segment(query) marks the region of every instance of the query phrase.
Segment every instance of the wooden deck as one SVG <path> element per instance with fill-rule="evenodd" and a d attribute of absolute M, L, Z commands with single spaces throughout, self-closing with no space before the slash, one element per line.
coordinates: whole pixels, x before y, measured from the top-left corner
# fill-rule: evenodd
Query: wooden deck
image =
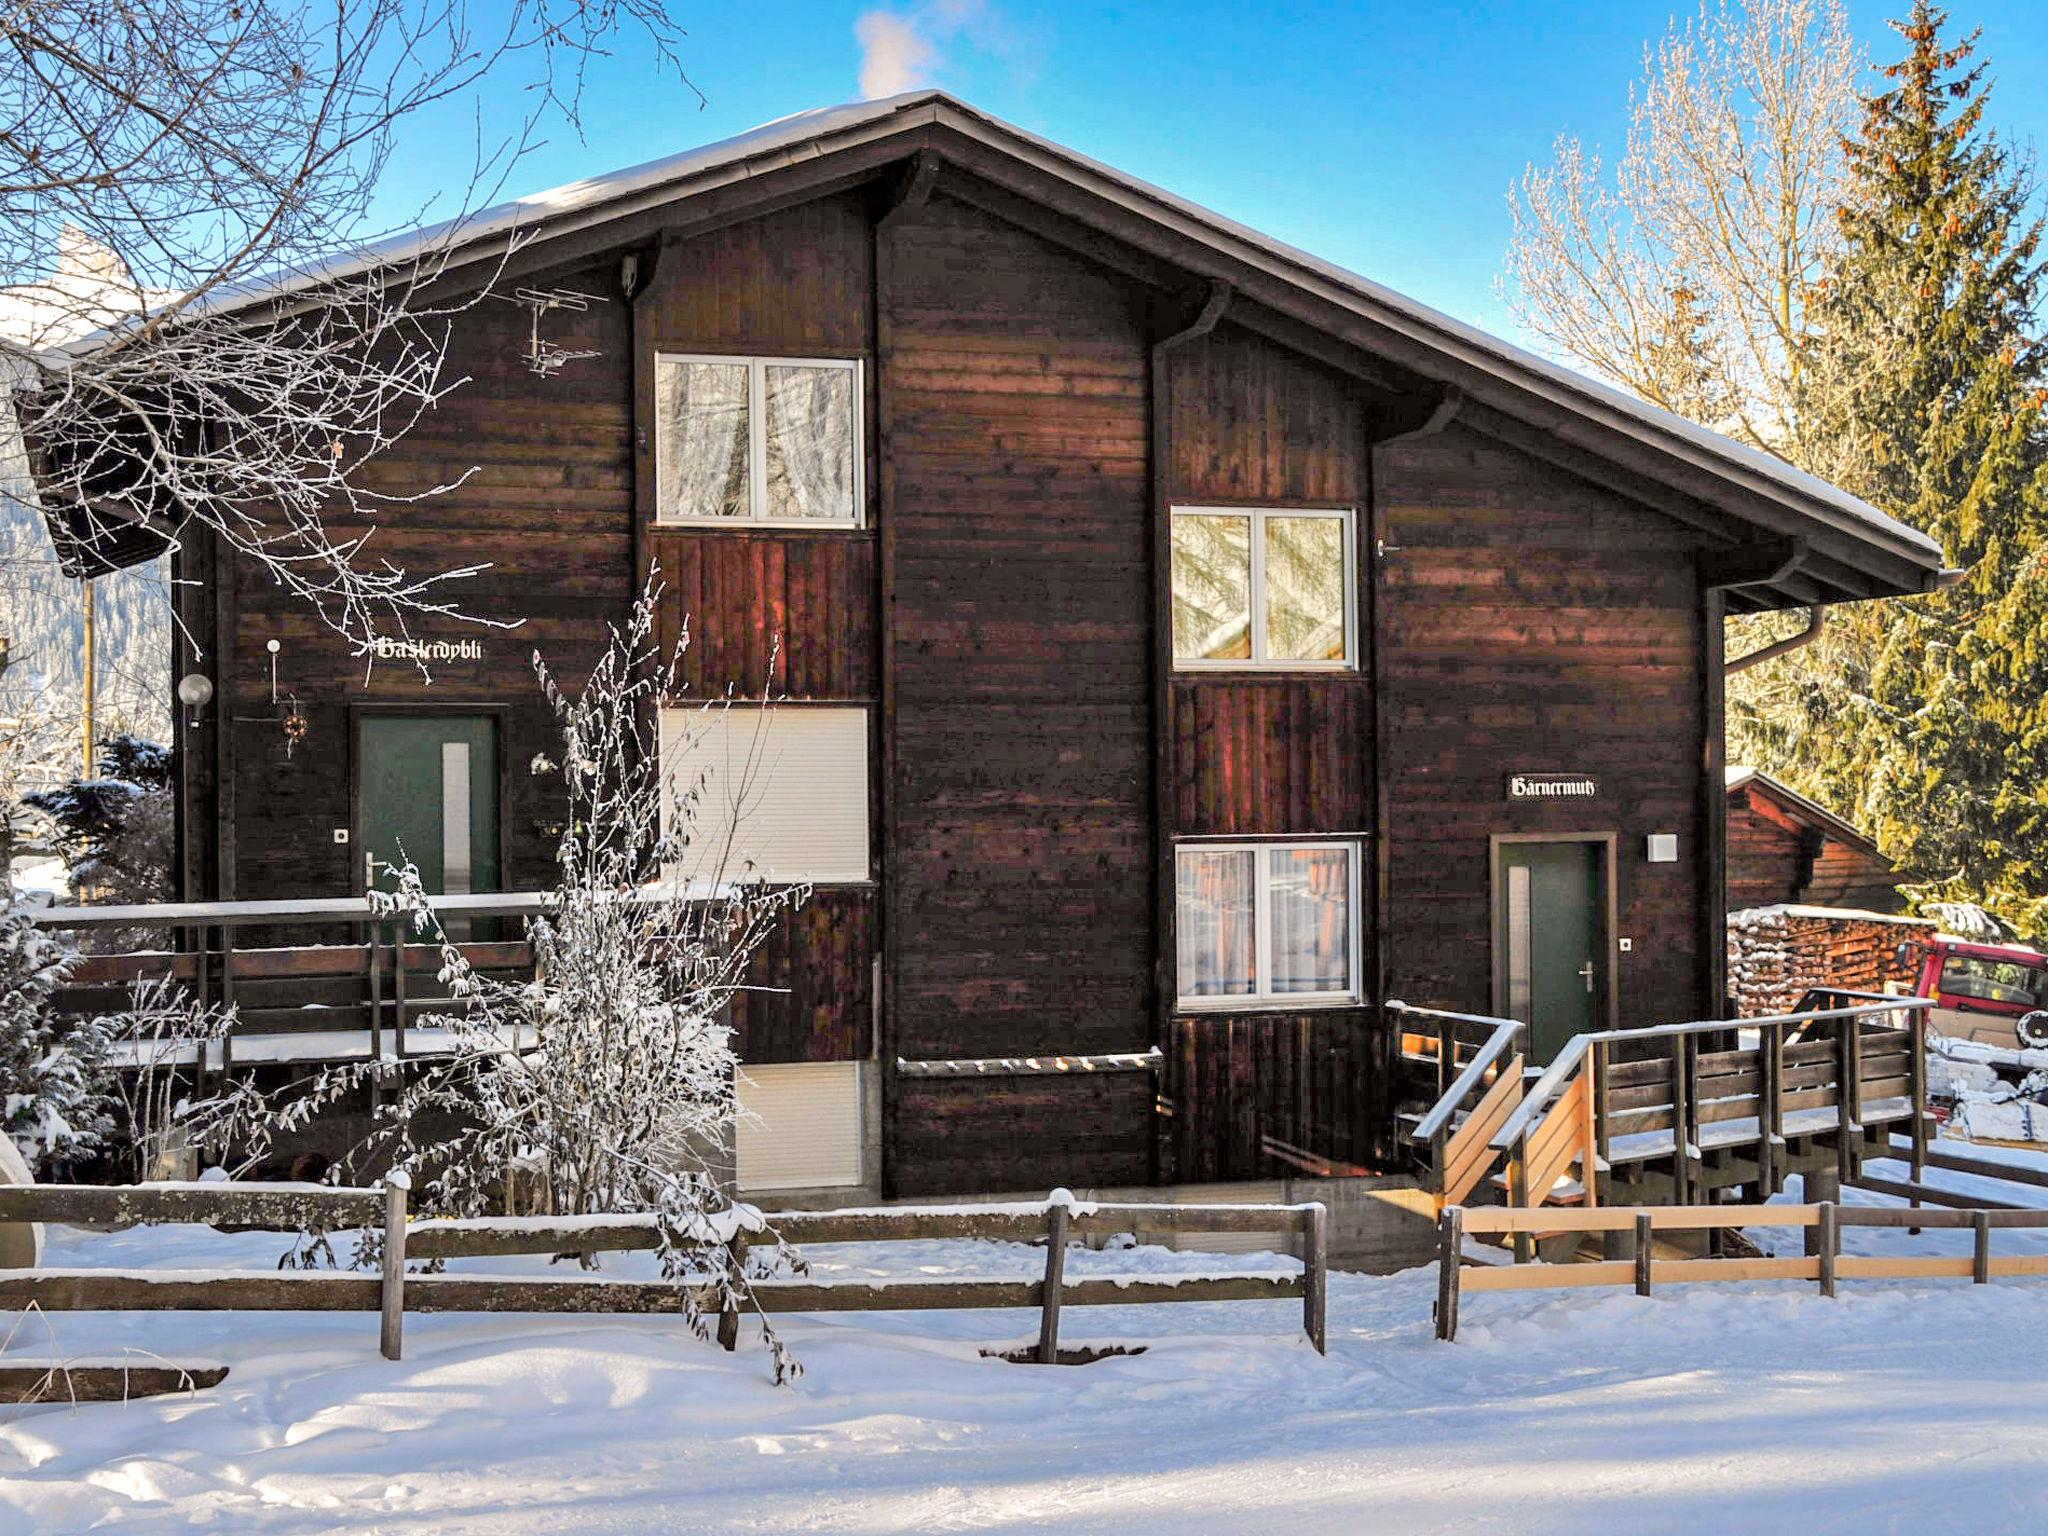
<path fill-rule="evenodd" d="M 1844 991 L 1810 993 L 1796 1012 L 1752 1021 L 1717 1020 L 1583 1035 L 1570 1042 L 1547 1070 L 1530 1082 L 1521 1058 L 1522 1025 L 1392 1003 L 1414 1097 L 1411 1142 L 1427 1163 L 1440 1208 L 1493 1192 L 1512 1206 L 1709 1203 L 1731 1190 L 1758 1201 L 1780 1191 L 1793 1174 L 1853 1181 L 1867 1158 L 1889 1156 L 1891 1135 L 1901 1133 L 1916 1183 L 1927 1161 L 1925 1002 Z"/>

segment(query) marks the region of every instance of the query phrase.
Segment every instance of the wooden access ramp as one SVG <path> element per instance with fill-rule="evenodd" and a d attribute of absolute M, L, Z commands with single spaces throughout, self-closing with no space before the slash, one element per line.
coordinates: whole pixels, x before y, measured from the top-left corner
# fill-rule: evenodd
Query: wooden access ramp
<path fill-rule="evenodd" d="M 1531 1082 L 1526 1071 L 1519 1022 L 1390 1003 L 1402 1061 L 1436 1092 L 1415 1112 L 1409 1136 L 1438 1209 L 1494 1198 L 1511 1207 L 1710 1204 L 1727 1198 L 1766 1200 L 1795 1175 L 1820 1176 L 1827 1187 L 1859 1177 L 1865 1159 L 1894 1156 L 1889 1141 L 1899 1133 L 1916 1183 L 1928 1161 L 1924 1000 L 1838 990 L 1810 992 L 1795 1012 L 1758 1019 L 1700 1021 L 1579 1035 Z M 1524 1221 L 1510 1230 L 1522 1258 L 1544 1231 Z"/>

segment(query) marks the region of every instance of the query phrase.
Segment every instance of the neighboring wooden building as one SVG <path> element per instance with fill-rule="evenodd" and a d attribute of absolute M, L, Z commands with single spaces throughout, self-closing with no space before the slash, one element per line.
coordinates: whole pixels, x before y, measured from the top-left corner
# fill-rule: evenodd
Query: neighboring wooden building
<path fill-rule="evenodd" d="M 1751 767 L 1731 766 L 1727 769 L 1727 902 L 1730 912 L 1785 903 L 1892 914 L 1905 910 L 1893 867 L 1874 842 L 1851 824 L 1767 774 Z"/>
<path fill-rule="evenodd" d="M 479 472 L 378 531 L 379 556 L 415 568 L 488 561 L 465 601 L 518 629 L 436 628 L 432 686 L 399 656 L 368 669 L 258 573 L 188 541 L 179 598 L 217 702 L 182 719 L 184 889 L 195 898 L 360 892 L 401 837 L 434 879 L 479 889 L 544 885 L 559 814 L 552 780 L 528 765 L 555 744 L 526 660 L 536 647 L 573 679 L 649 571 L 661 570 L 666 631 L 690 622 L 693 690 L 786 695 L 767 728 L 775 771 L 747 837 L 767 869 L 818 886 L 767 956 L 739 1021 L 743 1054 L 831 1157 L 807 1163 L 769 1114 L 751 1153 L 756 1185 L 832 1181 L 894 1195 L 1269 1178 L 1290 1169 L 1376 1169 L 1398 1161 L 1388 998 L 1533 1018 L 1539 1054 L 1584 1027 L 1714 1016 L 1723 1000 L 1722 616 L 1929 590 L 1943 563 L 1933 543 L 1830 487 L 935 92 L 809 114 L 474 220 L 448 283 L 491 269 L 518 230 L 505 286 L 578 289 L 603 301 L 541 317 L 550 341 L 595 355 L 541 378 L 525 367 L 530 311 L 493 299 L 458 319 L 450 371 L 470 380 L 375 469 L 381 484 L 413 488 Z"/>

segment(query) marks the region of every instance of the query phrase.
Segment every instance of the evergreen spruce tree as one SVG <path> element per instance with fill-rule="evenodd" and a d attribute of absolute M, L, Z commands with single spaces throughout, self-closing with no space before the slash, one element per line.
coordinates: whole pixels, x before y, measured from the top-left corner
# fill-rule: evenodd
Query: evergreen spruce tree
<path fill-rule="evenodd" d="M 2048 550 L 2048 354 L 2033 331 L 2044 280 L 2030 166 L 1983 126 L 1990 91 L 1974 34 L 1950 42 L 1945 10 L 1918 0 L 1900 31 L 1906 56 L 1883 70 L 1887 88 L 1866 100 L 1861 135 L 1847 145 L 1853 180 L 1841 217 L 1843 245 L 1811 307 L 1818 334 L 1800 382 L 1798 457 L 1811 469 L 1937 538 L 1968 577 L 1944 594 L 1836 608 L 1825 641 L 1731 689 L 1731 753 L 1759 761 L 1868 828 L 1928 897 L 1976 900 L 2030 934 L 2048 936 Z"/>

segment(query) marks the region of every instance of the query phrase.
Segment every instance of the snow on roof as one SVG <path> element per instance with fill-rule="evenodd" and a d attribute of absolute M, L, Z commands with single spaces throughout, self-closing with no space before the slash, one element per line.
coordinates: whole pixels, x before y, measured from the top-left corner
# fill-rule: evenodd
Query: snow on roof
<path fill-rule="evenodd" d="M 1587 406 L 1616 413 L 1720 462 L 1721 471 L 1758 476 L 1801 499 L 1846 517 L 1858 530 L 1938 569 L 1944 556 L 1937 541 L 1813 475 L 1431 308 L 1362 276 L 979 110 L 941 91 L 926 89 L 871 101 L 815 109 L 777 119 L 721 141 L 509 201 L 478 212 L 371 243 L 326 262 L 220 291 L 206 307 L 230 310 L 371 270 L 437 260 L 439 254 L 501 237 L 515 244 L 541 235 L 547 225 L 577 227 L 592 221 L 576 217 L 632 201 L 652 202 L 684 192 L 686 183 L 725 184 L 827 154 L 831 141 L 885 125 L 889 134 L 937 123 L 1039 152 L 1062 174 L 1098 178 L 1161 215 L 1193 223 L 1212 243 L 1218 236 L 1262 254 L 1336 289 L 1335 298 L 1361 300 L 1414 326 L 1438 350 L 1470 353 L 1578 397 Z"/>

